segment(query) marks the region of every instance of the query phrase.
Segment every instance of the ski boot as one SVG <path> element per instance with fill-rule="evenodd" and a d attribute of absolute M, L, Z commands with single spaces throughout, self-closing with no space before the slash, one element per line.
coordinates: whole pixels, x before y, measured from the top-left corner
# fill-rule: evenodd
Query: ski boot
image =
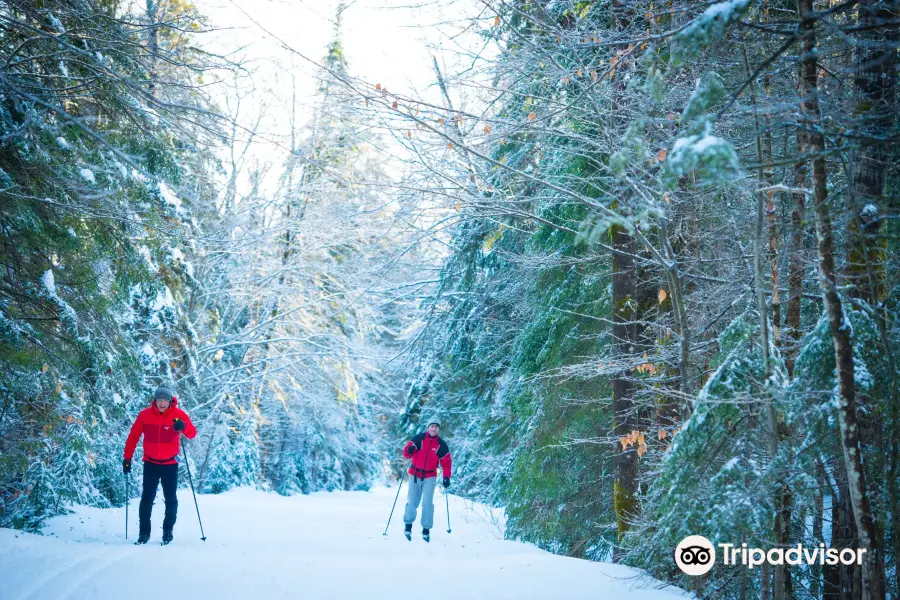
<path fill-rule="evenodd" d="M 140 533 L 135 545 L 147 544 L 149 540 L 150 536 L 150 533 Z"/>
<path fill-rule="evenodd" d="M 412 524 L 410 523 L 406 523 L 408 524 L 405 524 L 404 534 L 407 540 L 411 542 L 411 538 Z"/>
<path fill-rule="evenodd" d="M 430 542 L 430 529 L 426 528 L 423 528 L 422 532 L 423 540 L 426 542 Z"/>
<path fill-rule="evenodd" d="M 161 545 L 166 545 L 173 541 L 173 534 L 172 530 L 164 530 Z"/>

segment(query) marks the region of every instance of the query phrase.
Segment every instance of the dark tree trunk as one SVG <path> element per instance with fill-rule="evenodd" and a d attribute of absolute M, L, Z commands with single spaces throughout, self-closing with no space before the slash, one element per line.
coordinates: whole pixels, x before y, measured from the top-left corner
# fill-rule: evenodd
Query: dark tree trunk
<path fill-rule="evenodd" d="M 616 359 L 624 363 L 630 363 L 636 354 L 639 335 L 636 289 L 636 266 L 633 256 L 636 251 L 635 239 L 619 226 L 613 226 L 612 231 L 612 245 L 615 251 L 612 259 L 613 271 L 612 276 L 613 322 L 612 329 Z M 636 444 L 624 448 L 621 442 L 616 443 L 615 466 L 614 500 L 619 539 L 630 529 L 639 511 L 637 500 L 638 484 L 638 457 Z M 615 435 L 618 441 L 638 429 L 638 414 L 634 398 L 635 386 L 626 368 L 612 381 L 613 405 L 615 420 Z"/>
<path fill-rule="evenodd" d="M 857 138 L 849 157 L 848 208 L 850 212 L 850 237 L 846 272 L 852 295 L 873 304 L 884 294 L 883 271 L 884 253 L 877 250 L 877 235 L 881 223 L 890 146 L 886 139 L 891 135 L 895 118 L 896 48 L 890 43 L 896 35 L 887 25 L 897 23 L 897 16 L 892 13 L 887 2 L 864 0 L 859 3 L 858 11 L 856 47 L 854 55 L 854 80 L 855 94 L 852 114 Z M 873 260 L 877 254 L 881 260 Z"/>
<path fill-rule="evenodd" d="M 823 600 L 843 600 L 843 596 L 841 592 L 841 579 L 838 566 L 825 564 L 822 568 L 823 580 L 822 596 Z M 831 503 L 829 512 L 830 514 L 830 538 L 832 547 L 837 547 L 840 539 L 840 513 L 839 504 L 840 500 L 837 494 L 837 490 L 832 489 L 830 499 Z"/>
<path fill-rule="evenodd" d="M 815 546 L 824 541 L 823 533 L 824 513 L 824 495 L 825 481 L 824 470 L 820 463 L 816 465 L 816 493 L 813 518 L 813 534 L 812 538 Z M 815 564 L 810 567 L 811 574 L 810 589 L 811 596 L 816 599 L 820 598 L 822 571 L 821 565 Z M 800 523 L 806 523 L 802 519 Z"/>
<path fill-rule="evenodd" d="M 888 337 L 883 303 L 887 294 L 885 283 L 885 270 L 887 255 L 883 239 L 878 238 L 885 215 L 896 211 L 884 197 L 892 146 L 889 140 L 895 131 L 896 105 L 898 23 L 900 23 L 900 3 L 864 0 L 859 3 L 857 24 L 859 32 L 854 57 L 854 99 L 853 114 L 858 141 L 849 158 L 848 207 L 851 219 L 846 272 L 852 295 L 869 303 L 875 308 L 884 353 L 889 367 L 889 404 L 891 408 L 888 430 L 887 479 L 895 560 L 900 556 L 900 520 L 897 485 L 898 453 L 900 449 L 900 429 L 897 394 L 897 374 L 892 345 Z M 871 425 L 875 433 L 880 433 L 882 424 L 880 419 Z M 872 443 L 867 435 L 860 440 L 864 446 Z M 900 593 L 900 585 L 895 578 L 896 591 Z M 879 565 L 883 564 L 884 556 L 879 556 Z"/>
<path fill-rule="evenodd" d="M 792 377 L 801 334 L 801 303 L 803 287 L 804 252 L 804 240 L 806 229 L 806 200 L 804 191 L 795 191 L 792 195 L 791 227 L 789 267 L 789 293 L 786 320 L 786 335 L 791 340 L 787 343 L 786 356 L 786 368 Z M 805 132 L 798 129 L 796 139 L 796 151 L 798 159 L 794 166 L 794 186 L 796 190 L 804 190 L 807 185 L 807 174 L 808 162 L 806 158 L 808 151 Z"/>
<path fill-rule="evenodd" d="M 879 548 L 867 493 L 866 479 L 861 460 L 861 448 L 857 418 L 854 375 L 855 369 L 850 328 L 837 287 L 834 253 L 833 231 L 828 196 L 824 142 L 818 96 L 815 20 L 813 13 L 812 0 L 799 0 L 800 30 L 803 41 L 803 76 L 801 82 L 802 114 L 809 137 L 809 148 L 813 159 L 814 203 L 818 244 L 819 281 L 833 339 L 838 375 L 839 418 L 841 443 L 848 482 L 849 496 L 859 536 L 860 546 L 865 549 L 862 572 L 862 588 L 864 600 L 882 600 L 884 596 L 881 577 L 877 570 Z"/>

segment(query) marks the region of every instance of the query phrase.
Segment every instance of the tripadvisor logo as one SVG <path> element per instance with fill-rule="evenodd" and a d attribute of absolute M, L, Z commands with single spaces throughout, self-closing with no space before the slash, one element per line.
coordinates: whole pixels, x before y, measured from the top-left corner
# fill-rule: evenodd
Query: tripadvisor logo
<path fill-rule="evenodd" d="M 843 549 L 827 548 L 821 542 L 818 547 L 809 548 L 801 544 L 788 548 L 776 548 L 766 551 L 759 548 L 749 548 L 745 542 L 739 546 L 727 543 L 721 543 L 717 546 L 721 549 L 724 565 L 743 565 L 752 569 L 767 562 L 771 565 L 798 565 L 802 564 L 815 565 L 861 565 L 866 549 Z M 712 543 L 703 536 L 692 535 L 685 538 L 677 545 L 674 554 L 675 563 L 685 573 L 692 576 L 702 575 L 711 570 L 716 560 L 716 550 Z"/>
<path fill-rule="evenodd" d="M 696 576 L 702 575 L 711 570 L 715 562 L 716 555 L 714 546 L 707 538 L 697 535 L 693 535 L 685 538 L 679 543 L 675 550 L 674 558 L 677 565 L 683 572 L 689 575 Z"/>

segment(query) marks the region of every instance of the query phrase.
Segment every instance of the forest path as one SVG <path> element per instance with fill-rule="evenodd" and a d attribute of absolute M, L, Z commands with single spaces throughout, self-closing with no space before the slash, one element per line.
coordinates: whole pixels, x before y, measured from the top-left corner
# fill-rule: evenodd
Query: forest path
<path fill-rule="evenodd" d="M 103 599 L 222 598 L 272 598 L 400 600 L 420 596 L 433 600 L 510 599 L 672 600 L 689 596 L 672 588 L 657 590 L 660 584 L 627 567 L 553 555 L 528 544 L 503 540 L 501 513 L 449 495 L 452 531 L 448 535 L 445 497 L 436 493 L 435 524 L 430 545 L 422 541 L 418 522 L 411 543 L 402 534 L 403 489 L 386 538 L 382 534 L 397 489 L 378 488 L 369 492 L 326 492 L 288 497 L 247 489 L 198 497 L 207 542 L 202 541 L 190 489 L 179 491 L 179 515 L 173 545 L 159 546 L 162 505 L 161 490 L 154 508 L 153 533 L 148 546 L 133 546 L 137 531 L 137 498 L 129 507 L 129 541 L 124 538 L 125 510 L 80 507 L 72 514 L 50 520 L 41 536 L 0 528 L 0 598 L 6 600 Z"/>

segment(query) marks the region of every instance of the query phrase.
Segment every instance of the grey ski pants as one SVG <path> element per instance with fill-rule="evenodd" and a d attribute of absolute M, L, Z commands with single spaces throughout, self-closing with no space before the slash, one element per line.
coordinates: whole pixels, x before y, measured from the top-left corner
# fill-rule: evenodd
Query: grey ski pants
<path fill-rule="evenodd" d="M 407 501 L 404 514 L 404 523 L 411 524 L 415 521 L 418 505 L 422 502 L 422 509 L 421 524 L 424 529 L 431 529 L 433 524 L 434 510 L 433 498 L 436 485 L 437 477 L 431 477 L 424 479 L 416 478 L 412 475 L 408 475 L 409 484 Z"/>

